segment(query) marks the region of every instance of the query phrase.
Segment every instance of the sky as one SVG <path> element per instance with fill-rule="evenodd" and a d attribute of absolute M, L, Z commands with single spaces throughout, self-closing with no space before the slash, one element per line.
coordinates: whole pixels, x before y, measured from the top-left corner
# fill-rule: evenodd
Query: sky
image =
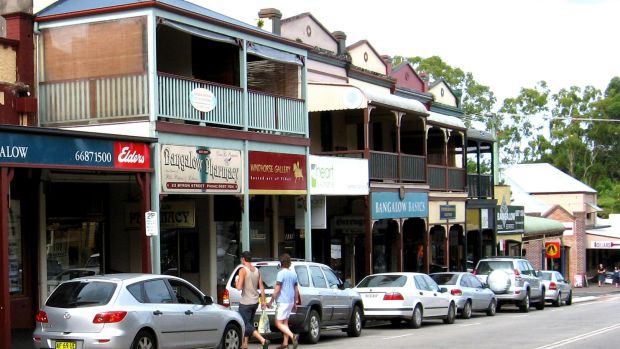
<path fill-rule="evenodd" d="M 259 10 L 263 8 L 278 8 L 286 18 L 308 11 L 330 31 L 344 31 L 347 36 L 347 45 L 366 39 L 382 55 L 419 56 L 423 57 L 438 56 L 450 65 L 472 73 L 477 82 L 490 87 L 500 102 L 505 98 L 516 96 L 522 87 L 533 87 L 539 80 L 546 80 L 552 92 L 572 86 L 585 87 L 589 84 L 603 91 L 614 76 L 620 76 L 620 48 L 617 37 L 620 32 L 616 23 L 620 9 L 620 1 L 614 0 L 383 0 L 376 1 L 311 0 L 189 0 L 212 10 L 247 23 L 256 24 Z M 53 0 L 34 0 L 35 11 Z"/>

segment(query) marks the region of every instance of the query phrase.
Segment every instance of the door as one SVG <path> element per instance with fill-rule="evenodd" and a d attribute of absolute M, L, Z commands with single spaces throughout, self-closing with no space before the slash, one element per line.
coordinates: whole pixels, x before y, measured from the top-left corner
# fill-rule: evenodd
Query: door
<path fill-rule="evenodd" d="M 434 293 L 431 289 L 423 275 L 414 275 L 414 281 L 416 285 L 417 290 L 415 292 L 419 294 L 420 299 L 424 308 L 424 317 L 435 317 L 439 313 L 437 309 L 437 302 L 434 298 Z"/>
<path fill-rule="evenodd" d="M 485 290 L 483 285 L 474 275 L 464 274 L 462 280 L 464 280 L 469 293 L 471 293 L 472 301 L 472 308 L 476 310 L 483 309 L 489 305 L 485 294 Z"/>
<path fill-rule="evenodd" d="M 143 285 L 146 298 L 145 302 L 152 305 L 151 309 L 154 328 L 158 329 L 160 333 L 160 347 L 165 348 L 169 347 L 180 348 L 187 348 L 185 338 L 185 324 L 187 315 L 185 313 L 185 306 L 177 303 L 167 284 L 164 279 L 145 281 Z M 132 285 L 127 288 L 134 294 L 141 294 L 139 290 L 135 289 L 132 291 L 131 287 L 139 287 Z"/>
<path fill-rule="evenodd" d="M 309 270 L 313 285 L 315 289 L 318 293 L 318 297 L 322 305 L 323 311 L 322 321 L 327 324 L 331 321 L 334 308 L 334 297 L 332 291 L 328 288 L 326 279 L 324 275 L 319 266 L 309 266 Z"/>
<path fill-rule="evenodd" d="M 340 323 L 346 322 L 349 318 L 350 312 L 352 308 L 351 300 L 348 296 L 341 281 L 332 270 L 326 267 L 322 267 L 323 271 L 331 293 L 331 297 L 333 298 L 333 304 L 332 321 Z"/>

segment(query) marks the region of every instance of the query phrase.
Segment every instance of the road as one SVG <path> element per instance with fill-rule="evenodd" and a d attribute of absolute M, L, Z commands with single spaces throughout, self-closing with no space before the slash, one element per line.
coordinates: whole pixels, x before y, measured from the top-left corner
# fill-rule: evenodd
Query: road
<path fill-rule="evenodd" d="M 543 310 L 539 311 L 532 307 L 529 313 L 521 313 L 513 306 L 505 306 L 495 317 L 488 317 L 483 314 L 475 314 L 471 319 L 465 320 L 458 319 L 453 325 L 445 325 L 439 320 L 425 321 L 421 329 L 409 329 L 405 325 L 395 326 L 389 324 L 369 323 L 359 338 L 348 338 L 345 333 L 338 331 L 327 331 L 322 333 L 320 342 L 315 345 L 300 344 L 300 349 L 347 348 L 363 349 L 390 348 L 404 348 L 461 349 L 474 348 L 478 349 L 491 348 L 548 349 L 559 348 L 563 349 L 602 348 L 607 349 L 620 347 L 620 294 L 601 297 L 595 301 L 579 303 L 555 308 L 549 305 Z M 275 348 L 281 342 L 275 338 L 271 347 Z M 258 349 L 259 345 L 250 345 L 251 349 Z"/>

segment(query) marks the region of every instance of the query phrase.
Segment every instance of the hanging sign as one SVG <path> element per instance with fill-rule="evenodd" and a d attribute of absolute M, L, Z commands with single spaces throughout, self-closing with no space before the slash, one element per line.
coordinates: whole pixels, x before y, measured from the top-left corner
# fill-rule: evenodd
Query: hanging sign
<path fill-rule="evenodd" d="M 204 88 L 194 88 L 190 93 L 190 102 L 193 107 L 199 111 L 204 112 L 210 112 L 216 107 L 217 103 L 217 99 L 211 91 Z"/>

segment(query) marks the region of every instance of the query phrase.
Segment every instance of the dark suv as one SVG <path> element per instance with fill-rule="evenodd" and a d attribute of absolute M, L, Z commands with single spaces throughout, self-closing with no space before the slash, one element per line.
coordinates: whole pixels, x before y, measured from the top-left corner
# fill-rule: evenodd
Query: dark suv
<path fill-rule="evenodd" d="M 520 311 L 525 312 L 529 311 L 530 304 L 535 304 L 538 310 L 544 309 L 545 305 L 545 288 L 541 278 L 540 271 L 535 270 L 529 261 L 525 259 L 517 257 L 493 257 L 480 260 L 473 272 L 479 280 L 490 288 L 495 293 L 498 302 L 497 306 L 498 310 L 502 304 L 511 303 L 519 307 Z"/>
<path fill-rule="evenodd" d="M 290 269 L 296 272 L 300 287 L 301 303 L 289 319 L 289 324 L 294 332 L 301 333 L 305 341 L 313 344 L 319 341 L 321 330 L 330 329 L 341 329 L 352 337 L 360 336 L 362 330 L 363 314 L 364 309 L 360 295 L 356 292 L 349 288 L 345 288 L 344 283 L 340 280 L 332 269 L 323 264 L 312 262 L 293 260 Z M 276 283 L 276 276 L 280 268 L 280 261 L 260 261 L 251 263 L 260 270 L 262 276 L 266 294 L 269 300 Z M 223 297 L 223 305 L 234 309 L 238 309 L 241 293 L 234 286 L 234 282 L 242 265 L 238 265 L 235 269 L 227 282 Z M 270 318 L 271 328 L 275 330 L 274 307 L 267 310 Z M 260 308 L 256 315 L 255 323 L 259 322 Z"/>

